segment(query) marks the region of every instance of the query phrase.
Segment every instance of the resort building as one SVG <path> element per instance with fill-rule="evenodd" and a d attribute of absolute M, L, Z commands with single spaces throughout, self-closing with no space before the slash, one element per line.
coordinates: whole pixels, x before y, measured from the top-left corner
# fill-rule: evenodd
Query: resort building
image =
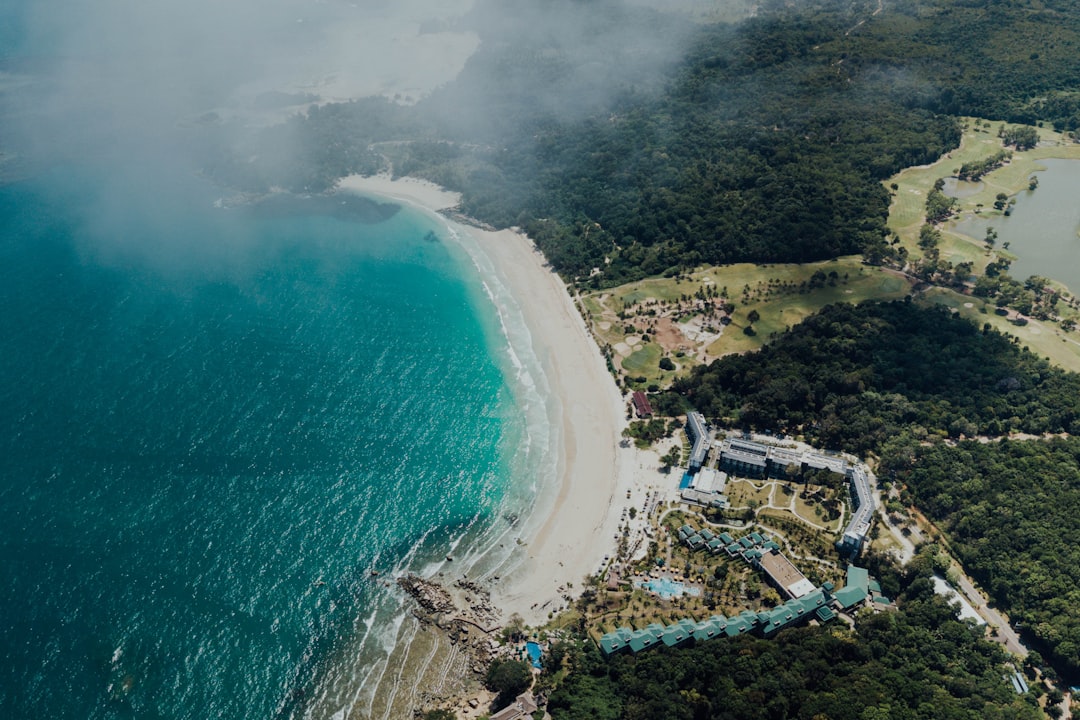
<path fill-rule="evenodd" d="M 727 439 L 722 442 L 719 449 L 718 463 L 722 467 L 728 468 L 736 474 L 751 477 L 764 477 L 769 469 L 768 456 L 768 446 L 747 441 Z"/>
<path fill-rule="evenodd" d="M 846 475 L 849 469 L 847 461 L 842 457 L 818 451 L 780 447 L 743 439 L 729 438 L 715 444 L 719 465 L 729 469 L 736 474 L 752 477 L 787 474 L 790 468 L 796 468 L 801 471 L 807 468 L 829 470 L 838 474 Z"/>
<path fill-rule="evenodd" d="M 868 605 L 876 611 L 888 609 L 894 607 L 891 599 L 884 596 L 878 581 L 870 577 L 866 569 L 849 564 L 847 568 L 846 586 L 833 593 L 834 604 L 837 609 L 850 612 Z"/>
<path fill-rule="evenodd" d="M 707 507 L 727 507 L 728 501 L 725 492 L 727 481 L 727 474 L 709 467 L 702 467 L 696 475 L 688 475 L 688 484 L 681 486 L 681 497 L 686 502 Z"/>
<path fill-rule="evenodd" d="M 704 465 L 709 448 L 709 438 L 707 425 L 703 416 L 699 412 L 692 411 L 687 414 L 686 432 L 692 445 L 690 458 L 688 466 L 690 473 L 694 473 Z"/>
<path fill-rule="evenodd" d="M 826 622 L 836 617 L 835 613 L 828 607 L 829 597 L 824 589 L 817 589 L 803 597 L 790 600 L 776 608 L 756 613 L 748 609 L 733 617 L 713 616 L 702 622 L 684 618 L 666 627 L 655 623 L 639 630 L 623 627 L 602 636 L 599 642 L 600 650 L 605 657 L 621 652 L 637 653 L 662 644 L 669 647 L 673 647 L 685 644 L 691 640 L 698 642 L 756 632 L 765 637 L 771 637 L 781 630 L 814 619 L 820 622 Z"/>
<path fill-rule="evenodd" d="M 532 714 L 538 709 L 538 707 L 530 690 L 516 697 L 513 703 L 499 711 L 491 716 L 491 720 L 518 720 L 521 718 L 531 718 Z"/>
<path fill-rule="evenodd" d="M 869 533 L 875 509 L 875 502 L 871 486 L 871 479 L 865 467 L 857 465 L 850 468 L 847 474 L 850 486 L 851 501 L 853 508 L 852 516 L 844 530 L 840 544 L 841 550 L 854 556 L 859 554 L 866 537 Z"/>
<path fill-rule="evenodd" d="M 718 466 L 740 476 L 755 478 L 774 476 L 786 476 L 809 469 L 827 470 L 845 476 L 848 480 L 853 512 L 838 544 L 842 552 L 855 556 L 859 554 L 869 533 L 876 508 L 872 486 L 873 478 L 864 464 L 850 464 L 841 456 L 814 450 L 780 447 L 739 438 L 728 438 L 714 444 Z M 702 497 L 695 493 L 687 493 L 683 499 L 701 504 Z"/>
<path fill-rule="evenodd" d="M 646 395 L 640 391 L 634 391 L 632 395 L 632 401 L 637 418 L 647 419 L 652 417 L 654 413 L 650 403 Z"/>
<path fill-rule="evenodd" d="M 880 587 L 864 568 L 848 565 L 845 587 L 834 592 L 834 585 L 829 581 L 816 588 L 780 553 L 774 542 L 758 533 L 752 533 L 735 542 L 726 532 L 715 536 L 709 530 L 696 531 L 687 524 L 678 530 L 681 539 L 708 537 L 712 540 L 729 541 L 727 548 L 728 554 L 738 554 L 766 573 L 772 582 L 782 588 L 789 599 L 777 607 L 760 611 L 745 610 L 733 617 L 713 616 L 701 622 L 683 618 L 667 626 L 653 623 L 643 629 L 619 628 L 602 636 L 599 642 L 601 652 L 606 657 L 619 652 L 637 653 L 662 644 L 671 647 L 680 645 L 692 640 L 699 642 L 754 632 L 768 639 L 781 630 L 813 620 L 824 624 L 837 616 L 837 610 L 851 612 L 867 605 L 870 597 L 876 610 L 892 602 L 881 594 Z"/>
<path fill-rule="evenodd" d="M 790 599 L 799 599 L 812 593 L 815 589 L 814 584 L 809 580 L 781 553 L 777 550 L 772 550 L 763 554 L 754 561 L 755 566 L 762 570 L 771 584 L 783 595 Z"/>

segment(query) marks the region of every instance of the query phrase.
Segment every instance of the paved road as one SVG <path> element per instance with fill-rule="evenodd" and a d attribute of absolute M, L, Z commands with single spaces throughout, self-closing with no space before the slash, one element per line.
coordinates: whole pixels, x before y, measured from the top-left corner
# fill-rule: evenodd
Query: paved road
<path fill-rule="evenodd" d="M 958 590 L 993 630 L 992 639 L 1001 644 L 1012 654 L 1024 659 L 1029 652 L 1007 620 L 999 611 L 989 606 L 986 598 L 976 587 L 973 582 L 965 573 L 959 562 L 949 554 L 954 576 L 958 578 Z M 931 528 L 938 535 L 942 535 L 931 521 L 918 511 L 913 511 L 912 515 L 916 522 L 920 536 L 924 537 L 929 534 L 921 531 L 926 528 Z"/>
<path fill-rule="evenodd" d="M 1004 645 L 1009 652 L 1021 658 L 1027 657 L 1028 649 L 1024 646 L 1015 630 L 1011 626 L 1006 618 L 995 609 L 990 607 L 982 593 L 975 587 L 973 583 L 963 572 L 962 568 L 954 561 L 953 568 L 958 578 L 958 590 L 963 594 L 978 613 L 992 628 L 996 628 L 992 637 L 998 642 Z"/>

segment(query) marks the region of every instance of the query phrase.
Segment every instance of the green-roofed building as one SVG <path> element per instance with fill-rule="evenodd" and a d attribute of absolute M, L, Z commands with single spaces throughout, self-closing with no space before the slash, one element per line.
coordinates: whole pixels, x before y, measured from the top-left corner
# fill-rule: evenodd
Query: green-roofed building
<path fill-rule="evenodd" d="M 745 549 L 749 549 L 754 546 L 754 542 L 748 537 L 743 537 L 737 542 Z"/>
<path fill-rule="evenodd" d="M 822 623 L 831 621 L 836 618 L 836 613 L 831 608 L 826 605 L 824 605 L 816 609 L 815 613 L 817 617 Z"/>
<path fill-rule="evenodd" d="M 719 537 L 714 537 L 706 543 L 706 547 L 713 553 L 718 553 L 724 548 L 724 544 Z"/>
<path fill-rule="evenodd" d="M 798 624 L 814 616 L 817 610 L 825 606 L 826 598 L 824 593 L 821 589 L 817 589 L 807 595 L 797 599 L 793 599 L 766 613 L 767 617 L 762 625 L 762 632 L 765 637 L 769 637 L 784 628 Z"/>
<path fill-rule="evenodd" d="M 741 546 L 737 543 L 733 543 L 724 548 L 729 556 L 734 556 L 738 554 L 741 550 Z"/>
<path fill-rule="evenodd" d="M 659 640 L 650 633 L 646 631 L 638 631 L 633 634 L 628 644 L 631 651 L 635 654 L 658 644 Z"/>
<path fill-rule="evenodd" d="M 834 593 L 834 597 L 842 610 L 846 610 L 862 603 L 866 600 L 868 593 L 866 588 L 856 586 L 848 585 Z"/>
<path fill-rule="evenodd" d="M 706 528 L 704 528 L 698 531 L 698 535 L 706 542 L 710 541 L 716 536 L 711 531 Z"/>
<path fill-rule="evenodd" d="M 631 641 L 633 637 L 633 633 L 627 628 L 620 628 L 610 633 L 605 634 L 600 641 L 600 649 L 605 656 L 628 649 Z"/>
<path fill-rule="evenodd" d="M 669 647 L 673 647 L 682 643 L 691 638 L 695 629 L 695 623 L 691 620 L 685 619 L 668 626 L 661 639 L 663 643 Z"/>
<path fill-rule="evenodd" d="M 870 582 L 868 570 L 849 564 L 847 568 L 847 574 L 846 585 L 850 587 L 859 587 L 868 593 L 870 589 L 869 584 Z"/>
<path fill-rule="evenodd" d="M 753 625 L 747 620 L 741 617 L 730 618 L 724 630 L 725 634 L 730 637 L 748 633 L 752 629 Z"/>
<path fill-rule="evenodd" d="M 713 616 L 709 620 L 698 623 L 697 628 L 692 635 L 698 642 L 724 636 L 724 630 L 727 624 L 726 618 L 719 616 Z"/>
<path fill-rule="evenodd" d="M 759 545 L 763 543 L 765 539 L 760 533 L 756 532 L 752 532 L 749 536 L 751 540 L 754 544 Z"/>
<path fill-rule="evenodd" d="M 730 545 L 734 543 L 734 538 L 730 534 L 726 532 L 721 532 L 719 537 L 725 545 Z"/>
<path fill-rule="evenodd" d="M 766 551 L 775 551 L 779 552 L 781 549 L 779 544 L 774 541 L 770 540 L 762 544 L 762 549 Z"/>
<path fill-rule="evenodd" d="M 693 550 L 696 550 L 700 548 L 704 545 L 704 539 L 698 534 L 696 533 L 691 535 L 685 539 L 686 544 Z"/>

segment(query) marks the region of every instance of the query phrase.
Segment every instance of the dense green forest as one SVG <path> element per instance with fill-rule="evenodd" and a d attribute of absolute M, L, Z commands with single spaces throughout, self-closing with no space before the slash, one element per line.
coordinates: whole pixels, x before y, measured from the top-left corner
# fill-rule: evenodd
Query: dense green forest
<path fill-rule="evenodd" d="M 488 223 L 524 226 L 564 277 L 607 286 L 708 262 L 818 260 L 882 243 L 889 196 L 879 181 L 905 166 L 931 161 L 958 143 L 955 113 L 1026 122 L 1044 119 L 1066 130 L 1080 127 L 1080 8 L 1069 2 L 901 0 L 877 7 L 876 3 L 765 3 L 756 17 L 735 25 L 694 26 L 676 16 L 611 0 L 518 0 L 482 3 L 460 22 L 481 37 L 481 47 L 456 80 L 412 108 L 372 99 L 317 108 L 269 130 L 251 144 L 207 159 L 209 173 L 252 191 L 278 186 L 306 192 L 326 189 L 342 174 L 383 170 L 422 175 L 464 193 L 464 210 Z"/>
<path fill-rule="evenodd" d="M 882 472 L 906 485 L 915 503 L 936 520 L 949 539 L 950 546 L 964 566 L 1000 606 L 1008 609 L 1013 620 L 1051 662 L 1073 674 L 1080 672 L 1080 437 L 1045 441 L 964 442 L 955 448 L 944 444 L 920 445 L 905 451 L 895 450 L 882 459 Z"/>
<path fill-rule="evenodd" d="M 555 719 L 634 720 L 781 720 L 785 718 L 845 720 L 899 719 L 991 719 L 1043 717 L 1031 696 L 1017 697 L 1003 678 L 1005 653 L 955 616 L 955 611 L 933 592 L 926 569 L 922 567 L 899 600 L 899 611 L 860 616 L 854 631 L 841 624 L 787 630 L 770 641 L 747 636 L 708 642 L 685 649 L 665 649 L 602 660 L 591 643 L 580 647 L 568 657 L 574 670 L 551 696 L 547 709 Z"/>
<path fill-rule="evenodd" d="M 981 329 L 939 307 L 925 308 L 913 303 L 901 302 L 830 305 L 754 354 L 728 357 L 695 369 L 691 375 L 678 381 L 658 405 L 674 411 L 682 401 L 726 425 L 804 434 L 815 444 L 862 454 L 879 451 L 891 442 L 920 441 L 929 437 L 996 436 L 1011 432 L 1042 433 L 1080 432 L 1080 376 L 1058 369 L 988 326 Z"/>

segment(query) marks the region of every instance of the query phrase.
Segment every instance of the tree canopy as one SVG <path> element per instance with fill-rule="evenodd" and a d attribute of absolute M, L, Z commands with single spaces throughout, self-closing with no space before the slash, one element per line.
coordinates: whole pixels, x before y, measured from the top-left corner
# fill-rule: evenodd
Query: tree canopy
<path fill-rule="evenodd" d="M 902 435 L 919 440 L 929 437 L 998 436 L 1012 432 L 1043 433 L 1080 432 L 1080 376 L 1060 370 L 994 330 L 978 327 L 940 307 L 926 308 L 900 300 L 891 303 L 833 304 L 780 336 L 756 354 L 725 357 L 674 383 L 672 391 L 684 402 L 722 423 L 805 435 L 818 445 L 860 453 L 876 451 Z M 674 405 L 670 398 L 659 406 Z"/>
<path fill-rule="evenodd" d="M 997 443 L 964 442 L 955 447 L 943 444 L 919 445 L 902 453 L 896 448 L 883 459 L 882 472 L 907 486 L 915 503 L 938 522 L 949 539 L 950 546 L 968 571 L 1036 644 L 1046 658 L 1069 673 L 1080 672 L 1080 438 L 1057 438 L 1047 441 L 1004 441 Z"/>
<path fill-rule="evenodd" d="M 598 720 L 768 720 L 828 718 L 832 720 L 933 719 L 1037 718 L 1043 716 L 1031 698 L 1018 698 L 1003 679 L 1005 654 L 997 645 L 983 639 L 979 631 L 956 619 L 955 610 L 933 592 L 925 570 L 919 572 L 900 599 L 898 612 L 861 615 L 854 630 L 838 624 L 788 630 L 769 640 L 746 636 L 715 640 L 686 648 L 656 650 L 602 660 L 592 644 L 581 645 L 572 659 L 574 669 L 551 696 L 548 709 L 555 720 L 594 718 Z"/>

